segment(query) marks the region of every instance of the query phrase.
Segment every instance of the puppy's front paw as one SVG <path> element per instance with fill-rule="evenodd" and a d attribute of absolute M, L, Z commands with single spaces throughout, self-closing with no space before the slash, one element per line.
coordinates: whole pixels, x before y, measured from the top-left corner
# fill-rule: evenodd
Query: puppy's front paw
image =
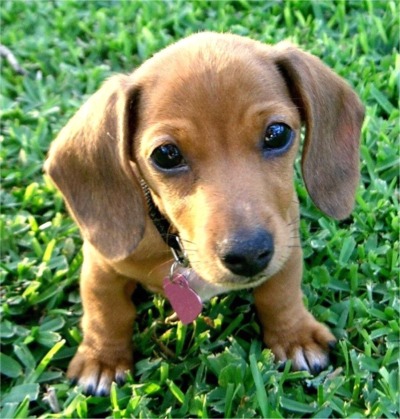
<path fill-rule="evenodd" d="M 121 385 L 125 380 L 127 371 L 132 370 L 132 350 L 123 351 L 119 348 L 114 351 L 108 349 L 105 351 L 96 351 L 82 343 L 79 347 L 77 352 L 69 366 L 67 374 L 68 378 L 73 382 L 81 386 L 86 394 L 100 396 L 107 396 L 110 390 L 111 384 L 114 381 Z"/>
<path fill-rule="evenodd" d="M 317 374 L 329 365 L 329 352 L 335 345 L 336 339 L 326 326 L 316 321 L 310 313 L 306 312 L 303 317 L 296 319 L 295 323 L 289 328 L 283 328 L 279 330 L 264 330 L 264 341 L 274 354 L 277 360 L 283 362 L 291 359 L 293 370 L 299 370 L 308 371 L 313 374 Z"/>

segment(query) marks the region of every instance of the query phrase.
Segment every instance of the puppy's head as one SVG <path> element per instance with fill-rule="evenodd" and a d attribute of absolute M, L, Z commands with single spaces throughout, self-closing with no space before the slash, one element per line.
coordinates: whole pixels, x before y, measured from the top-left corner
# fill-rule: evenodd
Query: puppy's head
<path fill-rule="evenodd" d="M 110 259 L 120 259 L 130 254 L 140 241 L 145 229 L 145 211 L 141 190 L 131 168 L 147 182 L 157 205 L 180 236 L 193 268 L 208 282 L 229 284 L 232 288 L 257 284 L 277 272 L 285 264 L 297 242 L 295 230 L 298 216 L 298 206 L 293 187 L 293 165 L 299 145 L 301 124 L 306 127 L 302 164 L 305 183 L 314 202 L 326 213 L 336 218 L 345 218 L 352 209 L 358 176 L 358 143 L 363 114 L 362 106 L 348 85 L 315 58 L 289 45 L 268 46 L 237 36 L 204 33 L 187 38 L 155 55 L 130 76 L 118 76 L 105 84 L 65 127 L 51 149 L 47 170 L 66 197 L 69 206 L 85 237 Z"/>

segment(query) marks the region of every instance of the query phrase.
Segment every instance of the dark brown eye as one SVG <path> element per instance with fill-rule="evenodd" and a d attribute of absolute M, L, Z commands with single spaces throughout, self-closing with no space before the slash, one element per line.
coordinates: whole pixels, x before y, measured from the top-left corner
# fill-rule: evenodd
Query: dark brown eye
<path fill-rule="evenodd" d="M 263 145 L 263 150 L 267 153 L 272 152 L 272 154 L 283 153 L 288 150 L 293 142 L 294 137 L 294 133 L 292 129 L 287 125 L 283 123 L 275 123 L 268 126 L 265 132 L 264 140 Z"/>
<path fill-rule="evenodd" d="M 171 144 L 166 144 L 158 147 L 152 152 L 151 157 L 152 161 L 154 162 L 157 167 L 166 170 L 170 170 L 187 165 L 179 149 L 175 145 Z"/>

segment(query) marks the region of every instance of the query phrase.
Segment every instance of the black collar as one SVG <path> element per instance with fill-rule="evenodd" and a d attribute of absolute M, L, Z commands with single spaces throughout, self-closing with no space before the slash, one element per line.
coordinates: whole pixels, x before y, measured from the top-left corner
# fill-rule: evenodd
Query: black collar
<path fill-rule="evenodd" d="M 186 259 L 178 235 L 171 232 L 172 228 L 171 224 L 164 216 L 159 210 L 154 201 L 151 195 L 149 187 L 143 179 L 141 179 L 140 183 L 145 196 L 146 201 L 148 208 L 148 212 L 150 217 L 159 233 L 164 241 L 171 249 L 175 260 L 183 264 L 184 264 Z"/>

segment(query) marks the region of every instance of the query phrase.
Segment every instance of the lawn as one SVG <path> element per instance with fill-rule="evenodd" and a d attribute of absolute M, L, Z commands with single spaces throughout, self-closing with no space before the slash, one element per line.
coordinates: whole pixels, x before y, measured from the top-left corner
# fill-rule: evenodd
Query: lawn
<path fill-rule="evenodd" d="M 4 59 L 1 68 L 1 156 L 2 166 L 1 249 L 1 418 L 48 417 L 69 418 L 102 417 L 318 417 L 399 417 L 399 263 L 399 217 L 398 213 L 399 133 L 398 89 L 399 85 L 399 10 L 397 1 L 194 1 L 5 1 L 1 2 L 1 42 L 12 50 L 27 75 L 17 75 Z M 105 78 L 115 72 L 131 70 L 159 49 L 188 34 L 204 29 L 237 33 L 271 44 L 287 38 L 319 57 L 352 85 L 366 106 L 366 118 L 362 133 L 361 162 L 362 177 L 352 217 L 340 223 L 323 216 L 311 203 L 300 176 L 296 182 L 302 205 L 301 233 L 305 256 L 304 292 L 306 304 L 319 320 L 326 322 L 340 341 L 333 353 L 333 365 L 315 378 L 305 372 L 290 372 L 289 365 L 279 370 L 269 350 L 262 346 L 259 325 L 252 307 L 252 293 L 229 294 L 212 299 L 193 326 L 164 322 L 171 309 L 162 297 L 141 291 L 134 297 L 140 315 L 135 327 L 135 370 L 123 387 L 113 386 L 110 397 L 87 397 L 64 377 L 66 368 L 82 337 L 78 324 L 81 313 L 78 278 L 82 260 L 80 235 L 54 188 L 41 170 L 50 142 L 87 97 L 96 90 Z"/>

